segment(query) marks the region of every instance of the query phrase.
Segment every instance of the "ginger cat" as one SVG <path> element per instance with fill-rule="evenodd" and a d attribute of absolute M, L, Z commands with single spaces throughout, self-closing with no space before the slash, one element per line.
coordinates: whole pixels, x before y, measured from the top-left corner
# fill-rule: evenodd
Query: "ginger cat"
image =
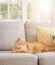
<path fill-rule="evenodd" d="M 15 42 L 12 50 L 14 53 L 33 53 L 34 54 L 40 52 L 50 51 L 54 51 L 55 49 L 55 45 L 54 47 L 50 47 L 42 43 L 38 42 L 27 42 L 23 39 L 22 38 L 18 38 Z"/>

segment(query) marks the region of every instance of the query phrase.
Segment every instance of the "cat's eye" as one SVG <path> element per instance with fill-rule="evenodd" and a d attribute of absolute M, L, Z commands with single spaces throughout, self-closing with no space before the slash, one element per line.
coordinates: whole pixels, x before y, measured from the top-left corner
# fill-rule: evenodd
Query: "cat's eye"
<path fill-rule="evenodd" d="M 17 47 L 19 49 L 22 47 Z"/>

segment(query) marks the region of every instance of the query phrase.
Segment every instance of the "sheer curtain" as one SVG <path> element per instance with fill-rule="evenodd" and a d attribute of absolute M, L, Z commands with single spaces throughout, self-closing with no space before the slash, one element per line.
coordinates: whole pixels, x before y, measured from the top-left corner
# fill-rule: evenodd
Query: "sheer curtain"
<path fill-rule="evenodd" d="M 35 21 L 40 22 L 51 23 L 52 19 L 51 16 L 52 18 L 51 14 L 52 16 L 51 9 L 51 0 L 30 0 L 29 2 L 31 3 L 32 7 L 31 19 Z"/>

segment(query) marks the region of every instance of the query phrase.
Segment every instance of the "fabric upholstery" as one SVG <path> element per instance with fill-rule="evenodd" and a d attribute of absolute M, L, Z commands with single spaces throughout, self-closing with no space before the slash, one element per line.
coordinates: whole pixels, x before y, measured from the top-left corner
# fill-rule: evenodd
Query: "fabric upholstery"
<path fill-rule="evenodd" d="M 0 53 L 12 53 L 12 51 L 0 51 Z"/>
<path fill-rule="evenodd" d="M 41 42 L 49 46 L 54 46 L 54 41 L 52 37 L 52 34 L 48 32 L 49 31 L 42 29 L 44 28 L 37 27 L 36 30 L 37 41 L 40 42 Z"/>
<path fill-rule="evenodd" d="M 48 30 L 48 32 L 52 32 L 53 36 L 54 34 L 54 32 L 55 28 L 49 23 L 50 24 L 46 23 L 40 23 L 42 22 L 38 23 L 33 21 L 29 22 L 26 22 L 25 25 L 25 32 L 27 41 L 36 41 L 37 39 L 36 33 L 36 29 L 37 27 L 41 27 L 45 29 L 46 30 Z"/>
<path fill-rule="evenodd" d="M 37 40 L 36 37 L 36 30 L 35 29 L 37 25 L 36 24 L 38 23 L 34 22 L 26 22 L 25 24 L 25 28 L 26 40 L 29 41 L 36 41 Z"/>
<path fill-rule="evenodd" d="M 17 38 L 21 37 L 25 38 L 24 25 L 22 22 L 0 22 L 0 50 L 11 50 L 13 45 L 13 44 Z"/>
<path fill-rule="evenodd" d="M 0 53 L 0 65 L 38 65 L 38 57 L 36 57 L 36 56 L 32 54 L 22 53 Z"/>
<path fill-rule="evenodd" d="M 39 65 L 55 65 L 55 52 L 45 52 L 41 53 L 35 54 L 38 55 L 39 61 Z"/>

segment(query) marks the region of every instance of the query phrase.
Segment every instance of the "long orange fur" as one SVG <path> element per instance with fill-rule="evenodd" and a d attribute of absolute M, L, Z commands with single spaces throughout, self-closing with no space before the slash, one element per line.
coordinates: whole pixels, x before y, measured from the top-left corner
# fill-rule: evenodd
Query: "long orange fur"
<path fill-rule="evenodd" d="M 54 51 L 55 49 L 55 45 L 54 47 L 50 47 L 47 45 L 40 42 L 27 42 L 23 39 L 22 38 L 18 38 L 15 42 L 12 50 L 14 53 L 33 53 L 34 54 L 40 52 L 50 51 Z"/>

